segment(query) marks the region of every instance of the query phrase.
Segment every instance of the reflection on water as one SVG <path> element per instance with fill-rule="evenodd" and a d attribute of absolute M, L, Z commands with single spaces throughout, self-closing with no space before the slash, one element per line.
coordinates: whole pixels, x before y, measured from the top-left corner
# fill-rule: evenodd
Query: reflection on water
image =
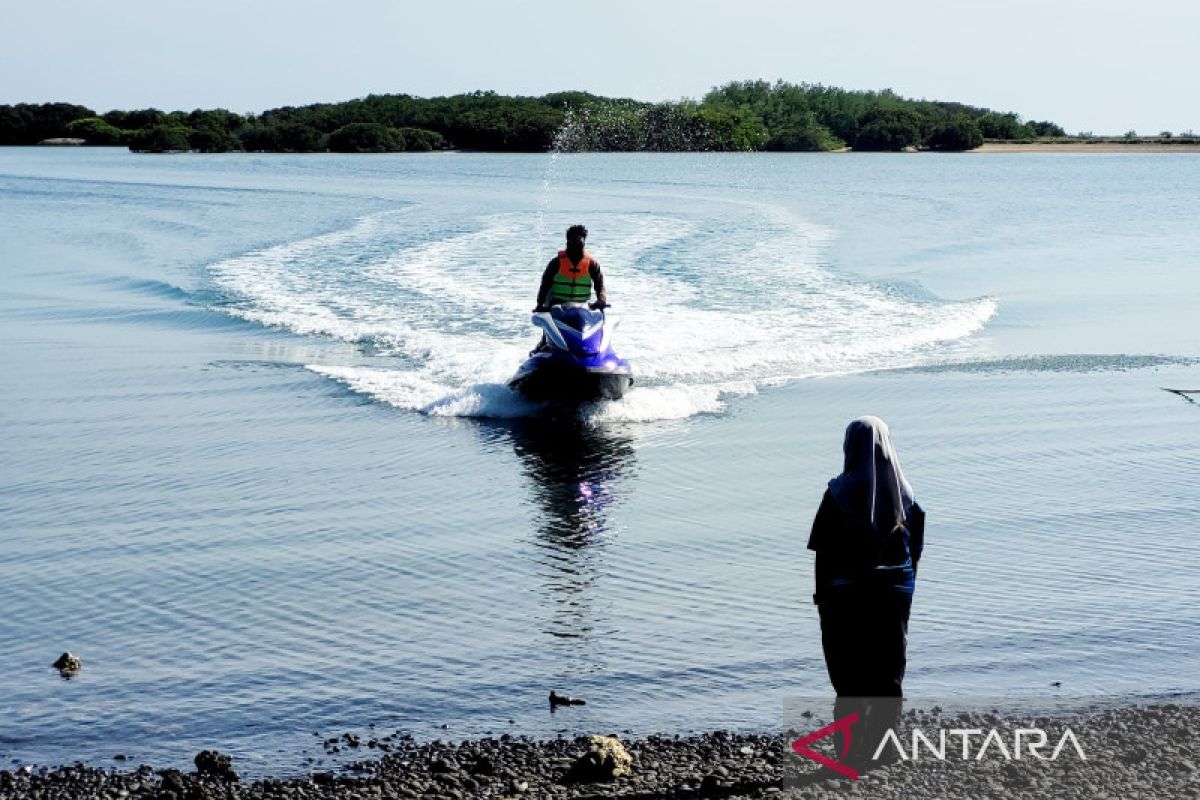
<path fill-rule="evenodd" d="M 621 483 L 633 474 L 635 451 L 628 437 L 612 431 L 587 426 L 576 419 L 524 420 L 506 429 L 528 479 L 536 516 L 534 536 L 542 581 L 540 593 L 548 605 L 543 624 L 545 632 L 558 639 L 589 639 L 597 626 L 595 586 L 603 561 L 603 550 L 616 532 L 609 520 L 610 507 L 618 500 Z"/>
<path fill-rule="evenodd" d="M 534 498 L 543 513 L 539 524 L 540 536 L 546 544 L 568 552 L 601 541 L 608 529 L 606 510 L 615 499 L 616 484 L 630 473 L 634 460 L 634 450 L 628 437 L 609 431 L 590 427 L 574 419 L 525 420 L 511 428 L 514 449 L 520 457 L 527 476 L 531 479 Z"/>

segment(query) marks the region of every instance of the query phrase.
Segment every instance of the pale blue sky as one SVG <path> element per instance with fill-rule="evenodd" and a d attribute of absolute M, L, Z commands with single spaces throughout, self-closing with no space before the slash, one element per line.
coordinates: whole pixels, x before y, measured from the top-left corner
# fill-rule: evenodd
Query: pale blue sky
<path fill-rule="evenodd" d="M 385 2 L 381 0 L 201 0 L 185 3 L 169 0 L 44 0 L 6 3 L 0 17 L 0 103 L 72 101 L 101 110 L 155 106 L 166 110 L 223 107 L 244 113 L 289 104 L 344 100 L 372 93 L 408 93 L 426 97 L 485 88 L 508 94 L 539 94 L 568 88 L 648 100 L 698 97 L 715 85 L 747 77 L 821 83 L 859 89 L 892 88 L 905 96 L 956 100 L 1058 122 L 1071 131 L 1113 132 L 1200 129 L 1197 47 L 1200 43 L 1200 2 L 1153 0 L 929 0 L 836 2 L 677 0 L 550 0 Z"/>

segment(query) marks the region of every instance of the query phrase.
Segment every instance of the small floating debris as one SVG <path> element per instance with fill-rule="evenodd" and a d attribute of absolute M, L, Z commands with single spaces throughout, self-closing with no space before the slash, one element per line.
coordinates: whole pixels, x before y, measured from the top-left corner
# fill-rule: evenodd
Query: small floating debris
<path fill-rule="evenodd" d="M 69 652 L 64 652 L 51 666 L 58 670 L 61 676 L 65 679 L 69 679 L 78 674 L 82 667 L 82 662 L 80 658 Z"/>
<path fill-rule="evenodd" d="M 560 695 L 552 689 L 549 694 L 549 703 L 551 711 L 555 710 L 558 706 L 565 706 L 586 705 L 586 700 L 579 698 L 574 698 L 567 695 Z"/>
<path fill-rule="evenodd" d="M 1191 395 L 1200 395 L 1200 389 L 1185 390 L 1162 387 L 1164 391 L 1174 394 L 1182 398 L 1186 401 L 1193 404 L 1198 404 L 1197 399 Z"/>

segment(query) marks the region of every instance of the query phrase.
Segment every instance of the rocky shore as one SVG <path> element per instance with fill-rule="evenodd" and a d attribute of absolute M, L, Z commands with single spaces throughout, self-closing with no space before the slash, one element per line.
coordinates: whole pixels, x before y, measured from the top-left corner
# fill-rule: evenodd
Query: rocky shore
<path fill-rule="evenodd" d="M 1005 758 L 993 751 L 984 758 L 959 759 L 956 747 L 947 759 L 910 758 L 872 769 L 853 781 L 792 753 L 793 735 L 750 735 L 719 732 L 683 737 L 651 737 L 623 741 L 606 736 L 538 741 L 509 736 L 452 743 L 418 742 L 400 733 L 359 743 L 357 748 L 380 757 L 353 763 L 339 773 L 318 772 L 299 778 L 242 782 L 237 775 L 236 759 L 210 750 L 196 755 L 196 771 L 156 770 L 146 765 L 127 772 L 76 765 L 48 771 L 25 768 L 0 772 L 0 800 L 24 798 L 156 798 L 160 800 L 206 800 L 220 798 L 527 798 L 831 798 L 835 797 L 974 798 L 1196 798 L 1200 794 L 1200 708 L 1167 704 L 1045 719 L 1004 719 L 991 714 L 951 715 L 935 711 L 908 711 L 900 729 L 940 727 L 1010 730 L 1023 724 L 1057 730 L 1071 726 L 1087 758 L 1070 749 L 1054 760 Z"/>

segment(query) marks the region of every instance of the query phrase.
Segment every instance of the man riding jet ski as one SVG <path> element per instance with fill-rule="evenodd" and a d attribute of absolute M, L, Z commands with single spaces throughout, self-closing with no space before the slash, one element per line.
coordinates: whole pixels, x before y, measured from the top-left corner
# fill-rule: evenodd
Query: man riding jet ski
<path fill-rule="evenodd" d="M 539 289 L 535 313 L 548 311 L 552 306 L 563 303 L 588 303 L 594 286 L 597 301 L 589 307 L 600 310 L 607 306 L 603 274 L 599 265 L 584 248 L 588 232 L 584 225 L 573 225 L 566 231 L 566 249 L 560 251 L 556 257 L 551 259 L 543 273 Z"/>
<path fill-rule="evenodd" d="M 628 362 L 618 357 L 611 348 L 610 337 L 617 321 L 604 313 L 607 305 L 602 273 L 598 264 L 583 248 L 588 233 L 583 225 L 574 225 L 567 230 L 567 247 L 551 260 L 544 271 L 532 322 L 543 331 L 542 341 L 510 381 L 509 386 L 534 401 L 584 402 L 600 398 L 619 399 L 633 382 Z M 597 300 L 588 304 L 594 287 Z"/>

